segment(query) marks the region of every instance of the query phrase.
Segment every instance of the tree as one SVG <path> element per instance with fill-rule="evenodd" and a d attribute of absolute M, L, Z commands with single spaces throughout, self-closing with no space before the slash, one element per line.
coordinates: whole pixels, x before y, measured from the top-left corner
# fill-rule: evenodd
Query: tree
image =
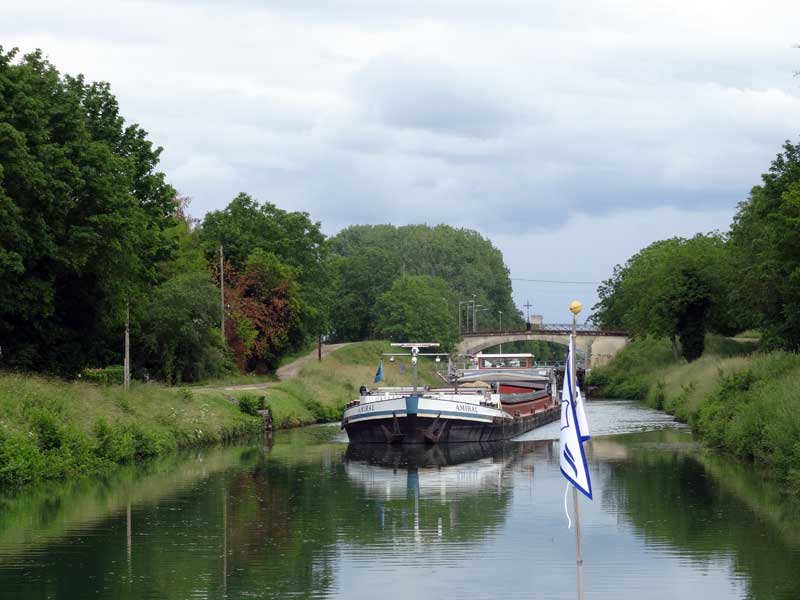
<path fill-rule="evenodd" d="M 292 279 L 297 285 L 294 292 L 302 307 L 301 313 L 296 315 L 297 322 L 293 332 L 306 340 L 325 331 L 328 317 L 329 285 L 329 274 L 324 266 L 327 249 L 325 237 L 321 232 L 319 222 L 313 222 L 306 212 L 287 212 L 268 202 L 260 204 L 248 194 L 239 193 L 224 210 L 209 212 L 197 232 L 210 262 L 216 260 L 221 243 L 224 247 L 225 257 L 234 270 L 244 272 L 253 253 L 258 250 L 274 256 L 284 265 L 292 269 Z"/>
<path fill-rule="evenodd" d="M 194 381 L 206 377 L 220 376 L 229 368 L 220 336 L 219 321 L 219 294 L 206 272 L 191 272 L 178 274 L 156 287 L 141 317 L 141 331 L 137 346 L 139 352 L 135 355 L 138 365 L 147 369 L 148 373 L 169 383 Z"/>
<path fill-rule="evenodd" d="M 379 297 L 376 308 L 376 335 L 388 338 L 398 342 L 438 342 L 443 350 L 448 351 L 453 348 L 459 336 L 455 319 L 450 307 L 455 302 L 455 295 L 447 282 L 440 278 L 425 276 L 406 276 L 396 280 L 390 289 Z"/>
<path fill-rule="evenodd" d="M 364 307 L 357 311 L 358 328 L 351 327 L 352 321 L 343 321 L 349 314 L 345 306 L 358 306 L 358 299 L 367 299 L 404 275 L 420 275 L 437 277 L 447 281 L 455 293 L 454 301 L 449 307 L 457 321 L 458 299 L 471 298 L 475 293 L 476 301 L 494 314 L 502 309 L 504 324 L 509 327 L 522 326 L 522 315 L 514 305 L 511 294 L 512 288 L 508 270 L 504 263 L 502 253 L 476 231 L 446 226 L 411 225 L 399 227 L 389 225 L 359 225 L 346 228 L 330 240 L 331 255 L 343 259 L 339 264 L 340 268 L 354 268 L 359 275 L 352 277 L 338 276 L 335 291 L 333 332 L 336 339 L 354 339 L 354 333 L 364 336 L 375 330 L 376 314 Z M 375 273 L 375 281 L 371 284 L 364 284 L 371 268 Z"/>
<path fill-rule="evenodd" d="M 230 346 L 233 350 L 240 368 L 264 372 L 275 369 L 280 356 L 288 351 L 299 349 L 305 340 L 302 328 L 301 317 L 304 311 L 295 269 L 283 263 L 273 254 L 256 248 L 250 255 L 242 272 L 230 271 L 232 286 L 227 298 L 230 305 L 226 327 L 226 335 Z"/>
<path fill-rule="evenodd" d="M 140 298 L 157 282 L 157 266 L 173 249 L 163 232 L 174 224 L 175 192 L 156 169 L 161 149 L 154 148 L 139 125 L 126 125 L 107 83 L 86 83 L 83 77 L 62 76 L 37 50 L 15 62 L 17 51 L 4 52 L 0 46 L 0 330 L 4 365 L 69 374 L 90 362 L 108 362 L 121 354 L 109 341 L 119 335 L 126 302 Z"/>
<path fill-rule="evenodd" d="M 655 242 L 635 255 L 624 265 L 615 267 L 612 278 L 604 282 L 597 291 L 601 299 L 594 308 L 593 321 L 603 326 L 627 329 L 634 335 L 652 335 L 669 337 L 677 354 L 677 341 L 680 341 L 683 356 L 690 362 L 702 355 L 706 330 L 728 333 L 736 329 L 730 305 L 731 269 L 726 239 L 718 234 L 698 235 L 690 239 L 676 238 Z"/>
<path fill-rule="evenodd" d="M 334 275 L 333 291 L 331 295 L 331 332 L 335 339 L 344 340 L 362 340 L 374 337 L 374 330 L 377 317 L 376 304 L 379 297 L 390 288 L 400 272 L 400 261 L 395 254 L 382 248 L 368 247 L 360 253 L 348 256 L 334 257 L 328 262 Z"/>
<path fill-rule="evenodd" d="M 731 240 L 737 272 L 736 297 L 746 319 L 763 330 L 765 344 L 800 351 L 800 144 L 793 145 L 787 140 L 782 151 L 773 161 L 767 174 L 762 175 L 762 184 L 752 188 L 749 198 L 740 204 L 732 226 Z"/>

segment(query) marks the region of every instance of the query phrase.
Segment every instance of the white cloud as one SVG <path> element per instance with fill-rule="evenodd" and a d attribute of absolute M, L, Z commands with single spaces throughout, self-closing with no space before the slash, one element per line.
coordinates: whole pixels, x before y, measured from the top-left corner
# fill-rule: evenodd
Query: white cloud
<path fill-rule="evenodd" d="M 614 265 L 624 263 L 631 255 L 653 242 L 668 237 L 690 237 L 698 232 L 727 231 L 735 208 L 710 211 L 688 211 L 667 207 L 601 215 L 573 214 L 558 228 L 543 227 L 521 234 L 496 234 L 492 236 L 493 242 L 503 253 L 513 278 L 514 296 L 517 305 L 521 306 L 529 299 L 534 306 L 534 313 L 544 315 L 546 322 L 568 322 L 568 304 L 573 299 L 581 299 L 585 308 L 582 318 L 587 318 L 597 300 L 597 283 L 610 277 Z M 578 284 L 525 282 L 519 279 L 536 279 L 556 281 L 594 282 L 588 285 Z"/>
<path fill-rule="evenodd" d="M 68 4 L 52 1 L 0 3 L 0 40 L 28 51 L 40 46 L 62 71 L 110 81 L 127 119 L 139 122 L 164 149 L 162 167 L 181 191 L 195 199 L 191 210 L 198 215 L 222 206 L 241 190 L 289 209 L 309 211 L 331 233 L 348 224 L 360 222 L 444 222 L 478 229 L 492 238 L 524 241 L 508 247 L 517 256 L 527 244 L 577 224 L 575 214 L 610 231 L 623 229 L 632 214 L 729 215 L 789 137 L 797 141 L 800 118 L 800 81 L 791 74 L 800 67 L 795 1 L 770 1 L 769 10 L 753 3 L 685 0 L 609 0 L 563 3 L 540 0 L 340 0 L 332 2 L 290 0 L 217 2 L 128 0 L 114 3 L 84 0 Z M 659 218 L 648 230 L 647 241 L 685 232 L 693 220 Z M 595 251 L 589 253 L 597 280 L 628 256 Z M 587 224 L 587 236 L 601 230 Z M 646 243 L 632 232 L 626 238 Z"/>

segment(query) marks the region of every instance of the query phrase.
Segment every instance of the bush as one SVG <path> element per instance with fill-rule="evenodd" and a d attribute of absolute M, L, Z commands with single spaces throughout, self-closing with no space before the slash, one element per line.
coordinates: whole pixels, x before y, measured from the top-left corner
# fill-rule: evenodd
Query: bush
<path fill-rule="evenodd" d="M 239 407 L 240 411 L 251 416 L 257 416 L 259 410 L 264 410 L 266 406 L 266 399 L 264 395 L 256 397 L 256 396 L 246 394 L 238 397 Z"/>
<path fill-rule="evenodd" d="M 82 370 L 80 376 L 85 381 L 102 385 L 123 385 L 124 367 L 120 365 L 115 365 L 102 368 L 86 368 Z"/>
<path fill-rule="evenodd" d="M 53 450 L 61 447 L 64 440 L 64 431 L 63 427 L 52 413 L 41 410 L 36 413 L 33 418 L 33 425 L 38 441 L 38 447 L 43 451 Z"/>
<path fill-rule="evenodd" d="M 43 458 L 35 441 L 29 437 L 0 430 L 0 483 L 17 485 L 29 482 L 36 478 L 42 469 Z"/>

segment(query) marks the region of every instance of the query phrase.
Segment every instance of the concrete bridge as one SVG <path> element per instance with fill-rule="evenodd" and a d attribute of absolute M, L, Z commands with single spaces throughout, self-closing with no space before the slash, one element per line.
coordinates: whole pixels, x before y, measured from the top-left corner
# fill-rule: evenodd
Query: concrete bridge
<path fill-rule="evenodd" d="M 568 346 L 571 332 L 571 325 L 555 325 L 549 324 L 535 327 L 528 331 L 497 331 L 470 333 L 465 333 L 461 342 L 457 345 L 456 350 L 460 355 L 473 355 L 485 349 L 505 343 L 519 341 L 540 341 L 556 343 Z M 615 354 L 627 345 L 629 338 L 626 332 L 616 331 L 604 331 L 589 325 L 579 325 L 577 329 L 576 346 L 578 350 L 582 350 L 586 356 L 585 364 L 589 369 L 607 364 Z"/>

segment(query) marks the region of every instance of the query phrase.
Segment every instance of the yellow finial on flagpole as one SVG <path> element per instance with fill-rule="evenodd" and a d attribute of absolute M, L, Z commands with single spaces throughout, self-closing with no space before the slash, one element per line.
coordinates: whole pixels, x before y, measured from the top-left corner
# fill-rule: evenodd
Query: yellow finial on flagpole
<path fill-rule="evenodd" d="M 581 302 L 577 300 L 573 300 L 570 305 L 569 309 L 573 314 L 577 316 L 582 310 L 582 304 Z"/>

